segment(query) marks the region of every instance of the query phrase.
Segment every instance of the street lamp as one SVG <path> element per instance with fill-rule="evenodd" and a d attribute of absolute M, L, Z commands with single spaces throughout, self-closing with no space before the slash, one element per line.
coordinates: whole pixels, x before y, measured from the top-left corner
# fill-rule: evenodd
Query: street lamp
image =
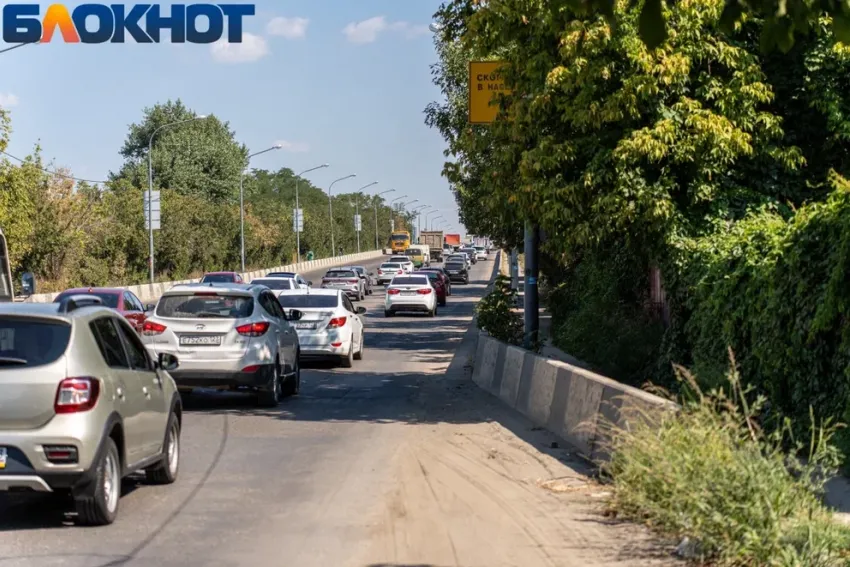
<path fill-rule="evenodd" d="M 295 183 L 295 194 L 296 200 L 295 204 L 294 227 L 296 232 L 297 248 L 297 262 L 301 263 L 300 254 L 300 223 L 301 219 L 299 201 L 298 180 L 305 174 L 320 169 L 329 167 L 329 163 L 326 163 L 303 171 L 296 176 Z"/>
<path fill-rule="evenodd" d="M 396 210 L 394 203 L 395 205 L 395 202 L 403 199 L 408 197 L 406 194 L 402 196 L 401 196 L 390 201 L 391 213 L 392 226 L 392 230 L 395 230 L 395 216 L 392 212 Z"/>
<path fill-rule="evenodd" d="M 379 246 L 379 241 L 378 218 L 378 208 L 379 206 L 377 201 L 380 196 L 390 193 L 395 191 L 395 189 L 390 189 L 375 195 L 374 211 L 375 213 L 375 250 L 378 250 Z"/>
<path fill-rule="evenodd" d="M 153 197 L 153 187 L 152 180 L 153 176 L 152 163 L 152 142 L 157 132 L 161 129 L 207 118 L 207 115 L 200 115 L 192 118 L 169 123 L 160 126 L 151 133 L 149 140 L 148 154 L 149 168 L 148 216 L 149 234 L 149 245 L 150 283 L 154 284 L 154 248 L 152 207 Z"/>
<path fill-rule="evenodd" d="M 359 193 L 363 190 L 367 188 L 378 184 L 378 182 L 374 181 L 362 187 L 355 192 L 355 221 L 359 220 Z M 357 238 L 357 249 L 358 255 L 360 252 L 360 227 L 357 226 L 357 222 L 355 222 L 355 230 Z"/>
<path fill-rule="evenodd" d="M 244 220 L 244 183 L 243 185 L 245 169 L 243 169 L 240 175 L 240 216 L 241 260 L 241 271 L 245 273 L 245 255 Z M 282 144 L 276 144 L 276 145 L 261 151 L 248 155 L 247 158 L 248 166 L 250 163 L 250 158 L 272 151 L 282 149 Z"/>
<path fill-rule="evenodd" d="M 422 205 L 411 210 L 417 214 L 417 231 L 421 234 L 421 216 L 422 211 L 423 211 L 433 207 L 429 205 Z"/>
<path fill-rule="evenodd" d="M 425 221 L 426 231 L 429 225 L 428 222 L 428 217 L 433 214 L 440 212 L 440 209 L 435 209 L 431 211 L 428 211 L 425 215 Z"/>
<path fill-rule="evenodd" d="M 333 217 L 332 212 L 332 188 L 336 183 L 347 179 L 356 177 L 356 174 L 351 174 L 344 177 L 334 180 L 330 185 L 328 189 L 329 209 L 329 215 L 331 234 L 331 256 L 333 257 L 335 254 L 334 227 Z"/>
<path fill-rule="evenodd" d="M 431 218 L 431 224 L 430 226 L 432 230 L 433 226 L 433 225 L 436 220 L 444 218 L 444 217 L 441 216 L 443 215 L 436 217 L 435 216 L 432 220 Z"/>

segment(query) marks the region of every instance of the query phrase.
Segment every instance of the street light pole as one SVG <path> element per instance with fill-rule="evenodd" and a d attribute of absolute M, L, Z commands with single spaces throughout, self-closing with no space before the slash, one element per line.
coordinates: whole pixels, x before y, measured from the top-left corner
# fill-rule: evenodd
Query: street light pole
<path fill-rule="evenodd" d="M 299 212 L 300 211 L 299 194 L 298 184 L 299 180 L 304 174 L 320 169 L 329 167 L 329 163 L 326 163 L 303 171 L 296 176 L 295 183 L 295 197 L 296 199 L 295 204 L 294 225 L 296 234 L 297 256 L 297 263 L 301 263 L 300 252 L 300 226 L 298 221 L 301 220 Z"/>
<path fill-rule="evenodd" d="M 331 257 L 336 255 L 335 247 L 334 232 L 334 225 L 332 211 L 332 188 L 336 183 L 347 179 L 356 177 L 356 174 L 351 174 L 344 177 L 334 180 L 330 185 L 328 189 L 329 209 L 329 216 L 331 235 Z"/>
<path fill-rule="evenodd" d="M 244 222 L 244 183 L 243 185 L 245 169 L 243 169 L 240 175 L 240 236 L 241 244 L 240 248 L 241 264 L 241 271 L 245 273 L 245 245 Z M 248 166 L 250 163 L 250 159 L 255 156 L 282 148 L 282 144 L 276 144 L 274 146 L 247 156 Z"/>
<path fill-rule="evenodd" d="M 441 214 L 440 216 L 436 217 L 435 216 L 432 220 L 431 218 L 431 224 L 429 230 L 432 230 L 433 228 L 433 224 L 436 220 L 444 218 Z"/>
<path fill-rule="evenodd" d="M 154 245 L 152 207 L 153 195 L 153 185 L 152 181 L 153 177 L 152 160 L 152 142 L 157 132 L 161 129 L 207 118 L 207 115 L 200 115 L 189 119 L 182 120 L 162 125 L 155 129 L 151 134 L 149 140 L 148 152 L 149 170 L 148 214 L 149 236 L 149 263 L 150 283 L 153 284 L 155 279 L 154 268 Z"/>
<path fill-rule="evenodd" d="M 390 193 L 395 191 L 395 189 L 389 189 L 389 190 L 379 193 L 375 196 L 374 210 L 375 214 L 375 250 L 379 250 L 379 240 L 378 217 L 378 198 L 382 195 Z"/>
<path fill-rule="evenodd" d="M 428 222 L 428 217 L 433 214 L 440 212 L 440 209 L 435 209 L 431 211 L 430 211 L 425 214 L 425 223 L 426 229 L 427 231 L 429 225 Z"/>
<path fill-rule="evenodd" d="M 392 229 L 394 232 L 395 228 L 395 216 L 392 211 L 395 211 L 395 202 L 403 199 L 408 197 L 406 194 L 404 195 L 392 200 L 390 203 L 391 209 L 391 213 Z"/>
<path fill-rule="evenodd" d="M 359 196 L 360 192 L 367 188 L 378 184 L 378 182 L 374 181 L 358 189 L 355 193 L 355 221 L 359 220 Z M 358 255 L 360 252 L 360 230 L 362 227 L 362 221 L 360 227 L 357 226 L 357 222 L 355 222 L 355 229 L 357 240 L 357 249 Z"/>

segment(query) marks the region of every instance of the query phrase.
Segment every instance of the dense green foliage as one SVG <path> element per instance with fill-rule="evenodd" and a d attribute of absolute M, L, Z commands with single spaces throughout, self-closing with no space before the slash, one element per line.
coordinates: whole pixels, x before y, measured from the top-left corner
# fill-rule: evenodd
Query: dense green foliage
<path fill-rule="evenodd" d="M 148 281 L 148 235 L 144 223 L 142 191 L 148 187 L 147 143 L 155 127 L 196 116 L 178 100 L 146 109 L 142 121 L 131 126 L 121 153 L 126 161 L 104 186 L 96 187 L 48 173 L 38 148 L 21 164 L 0 160 L 0 224 L 7 236 L 13 272 L 33 271 L 39 281 L 39 291 L 53 291 L 79 285 L 128 285 Z M 213 116 L 162 129 L 154 136 L 152 156 L 154 189 L 161 190 L 161 230 L 155 232 L 156 277 L 159 281 L 188 278 L 208 270 L 240 269 L 239 174 L 246 165 L 247 148 L 237 143 L 228 124 Z M 246 267 L 250 269 L 283 265 L 296 259 L 296 238 L 291 226 L 297 176 L 287 167 L 275 172 L 252 170 L 244 178 L 245 203 Z M 375 248 L 375 205 L 378 209 L 379 245 L 387 246 L 392 211 L 380 198 L 344 193 L 334 195 L 334 235 L 337 249 L 349 254 L 357 251 L 354 199 L 358 199 L 362 218 L 361 251 Z M 305 224 L 301 239 L 302 254 L 311 249 L 319 258 L 331 255 L 327 193 L 302 178 L 297 186 Z M 6 149 L 11 131 L 9 113 L 0 108 L 0 150 Z M 397 216 L 398 225 L 413 220 Z"/>
<path fill-rule="evenodd" d="M 476 305 L 477 325 L 491 336 L 508 344 L 523 345 L 523 326 L 522 317 L 515 311 L 517 294 L 510 286 L 510 278 L 500 274 L 496 278 L 492 290 Z"/>
<path fill-rule="evenodd" d="M 547 284 L 556 345 L 621 380 L 677 387 L 670 362 L 696 366 L 704 386 L 721 384 L 728 345 L 738 354 L 743 381 L 768 397 L 772 416 L 790 415 L 808 422 L 810 406 L 817 419 L 844 418 L 850 403 L 850 328 L 846 315 L 850 299 L 846 284 L 847 177 L 850 172 L 850 48 L 835 41 L 833 21 L 816 7 L 811 33 L 782 53 L 763 49 L 772 24 L 751 14 L 730 31 L 724 31 L 724 0 L 684 0 L 663 7 L 668 37 L 652 50 L 641 40 L 642 4 L 614 2 L 615 31 L 604 16 L 563 3 L 543 0 L 506 0 L 480 5 L 472 0 L 451 0 L 435 16 L 444 29 L 436 40 L 440 60 L 433 74 L 446 99 L 427 108 L 427 120 L 448 142 L 446 174 L 455 192 L 469 232 L 489 235 L 504 246 L 517 246 L 525 220 L 538 224 L 548 235 L 540 264 Z M 490 126 L 470 126 L 466 121 L 467 62 L 484 59 L 504 60 L 503 76 L 513 94 L 500 99 L 500 117 Z M 661 321 L 651 303 L 650 270 L 659 267 L 669 306 L 669 321 Z"/>

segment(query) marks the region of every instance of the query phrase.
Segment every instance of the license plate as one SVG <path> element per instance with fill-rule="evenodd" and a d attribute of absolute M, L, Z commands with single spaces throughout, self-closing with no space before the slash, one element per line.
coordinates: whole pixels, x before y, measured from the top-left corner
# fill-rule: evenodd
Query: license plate
<path fill-rule="evenodd" d="M 190 346 L 216 346 L 221 345 L 222 339 L 221 335 L 207 335 L 203 336 L 180 336 L 180 344 Z"/>
<path fill-rule="evenodd" d="M 401 295 L 407 296 L 411 296 L 416 295 L 416 292 L 408 291 L 405 291 L 401 292 Z"/>
<path fill-rule="evenodd" d="M 3 447 L 0 447 L 0 469 L 5 469 L 7 461 L 7 449 Z"/>
<path fill-rule="evenodd" d="M 297 323 L 295 327 L 299 330 L 312 330 L 316 329 L 316 324 L 314 323 Z"/>

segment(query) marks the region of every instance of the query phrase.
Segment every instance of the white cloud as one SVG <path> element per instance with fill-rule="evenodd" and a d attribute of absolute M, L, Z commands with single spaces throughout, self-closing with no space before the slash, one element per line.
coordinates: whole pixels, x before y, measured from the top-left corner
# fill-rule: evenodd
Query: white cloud
<path fill-rule="evenodd" d="M 17 96 L 11 93 L 4 93 L 0 92 L 0 107 L 5 107 L 7 108 L 15 106 L 20 102 Z"/>
<path fill-rule="evenodd" d="M 377 16 L 363 21 L 350 23 L 342 30 L 349 41 L 356 44 L 365 44 L 374 42 L 382 32 L 388 31 L 392 32 L 399 33 L 408 39 L 413 39 L 431 33 L 427 25 L 418 25 L 403 21 L 388 22 L 384 16 Z"/>
<path fill-rule="evenodd" d="M 212 56 L 217 62 L 230 64 L 252 62 L 260 59 L 269 54 L 269 49 L 266 40 L 262 37 L 247 32 L 243 34 L 242 43 L 229 43 L 223 39 L 210 45 L 210 49 Z"/>
<path fill-rule="evenodd" d="M 290 18 L 282 17 L 274 17 L 267 25 L 266 30 L 269 35 L 281 36 L 290 39 L 300 39 L 305 37 L 309 21 L 308 19 L 299 17 Z"/>
<path fill-rule="evenodd" d="M 292 153 L 303 153 L 308 152 L 310 148 L 307 143 L 299 142 L 295 142 L 284 140 L 279 140 L 275 142 L 275 145 L 280 145 L 282 150 Z"/>

